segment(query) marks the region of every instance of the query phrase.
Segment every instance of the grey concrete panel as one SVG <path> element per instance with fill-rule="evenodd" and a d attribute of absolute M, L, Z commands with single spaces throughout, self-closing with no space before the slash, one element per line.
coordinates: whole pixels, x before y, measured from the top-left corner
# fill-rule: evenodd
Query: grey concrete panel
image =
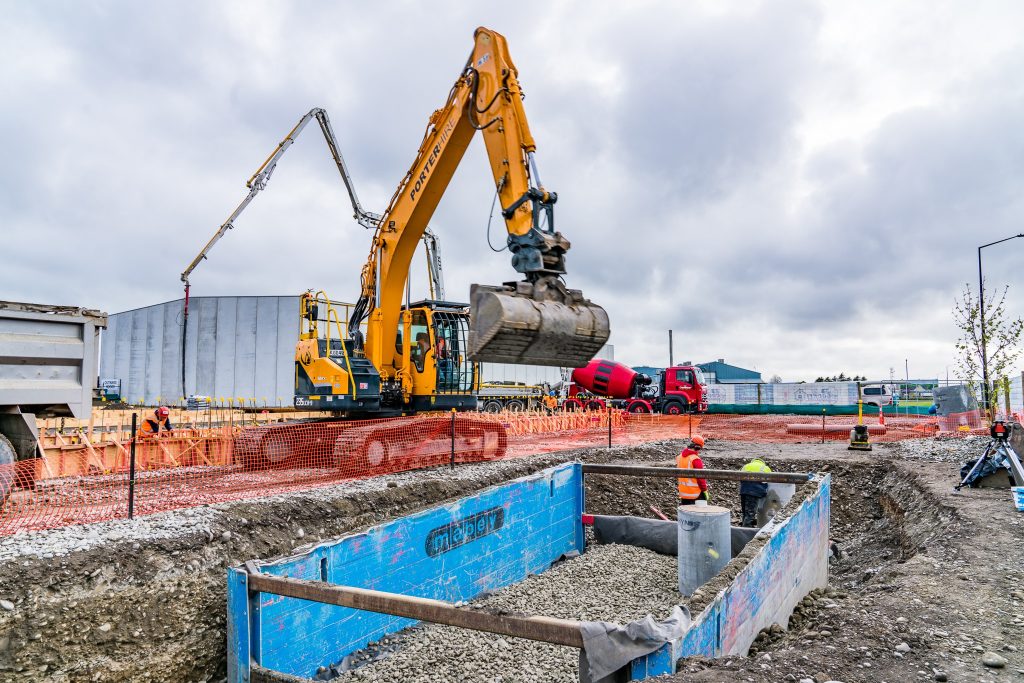
<path fill-rule="evenodd" d="M 181 383 L 181 332 L 182 306 L 176 302 L 168 302 L 162 306 L 163 320 L 162 358 L 160 370 L 160 393 L 164 398 L 164 402 L 180 401 L 184 395 Z"/>
<path fill-rule="evenodd" d="M 283 406 L 292 406 L 294 401 L 295 381 L 295 345 L 298 339 L 300 329 L 299 318 L 299 296 L 292 297 L 277 297 L 278 314 L 277 318 L 276 373 L 276 389 L 274 405 Z"/>
<path fill-rule="evenodd" d="M 153 402 L 160 403 L 173 399 L 173 397 L 162 397 L 161 392 L 161 380 L 164 330 L 163 321 L 165 304 L 146 309 L 146 346 L 145 373 L 143 379 L 143 398 L 155 397 Z"/>
<path fill-rule="evenodd" d="M 101 373 L 105 378 L 121 380 L 122 397 L 126 391 L 129 371 L 129 362 L 130 356 L 129 351 L 131 343 L 131 330 L 132 318 L 130 314 L 111 315 L 108 324 L 108 332 L 110 324 L 116 321 L 115 333 L 113 337 L 114 343 L 114 350 L 113 365 L 106 368 L 101 368 Z"/>
<path fill-rule="evenodd" d="M 101 336 L 100 343 L 100 358 L 99 360 L 101 369 L 110 369 L 114 367 L 115 358 L 117 318 L 112 316 L 108 321 L 108 326 Z"/>
<path fill-rule="evenodd" d="M 130 402 L 141 402 L 144 398 L 144 386 L 146 343 L 146 308 L 131 312 L 131 329 L 130 344 L 128 349 L 129 359 L 129 364 L 127 381 L 122 384 L 124 392 L 123 396 Z"/>
<path fill-rule="evenodd" d="M 256 397 L 255 388 L 255 351 L 256 347 L 258 298 L 253 297 L 238 297 L 236 302 L 235 342 L 234 363 L 234 394 L 244 399 L 247 406 Z"/>
<path fill-rule="evenodd" d="M 257 342 L 254 349 L 254 396 L 261 405 L 274 405 L 279 395 L 276 381 L 278 352 L 278 318 L 279 312 L 276 297 L 258 297 L 257 302 L 257 312 L 254 342 Z"/>
<path fill-rule="evenodd" d="M 216 358 L 216 341 L 218 326 L 218 320 L 219 298 L 204 298 L 195 301 L 198 316 L 190 313 L 190 317 L 196 320 L 196 327 L 188 344 L 191 357 L 196 359 L 196 374 L 190 387 L 194 395 L 217 397 L 215 382 Z"/>
<path fill-rule="evenodd" d="M 234 364 L 237 306 L 237 297 L 223 297 L 217 299 L 217 325 L 214 339 L 215 355 L 214 375 L 215 379 L 213 396 L 228 399 L 238 399 L 239 393 L 235 391 Z"/>
<path fill-rule="evenodd" d="M 299 299 L 298 295 L 275 297 L 195 297 L 191 299 L 185 352 L 186 388 L 184 395 L 202 395 L 226 399 L 256 399 L 257 405 L 292 406 L 294 387 L 294 349 L 299 329 L 298 313 Z M 100 373 L 104 378 L 121 379 L 124 400 L 155 404 L 158 398 L 164 403 L 178 403 L 183 397 L 181 382 L 181 330 L 183 299 L 112 315 L 104 337 Z"/>

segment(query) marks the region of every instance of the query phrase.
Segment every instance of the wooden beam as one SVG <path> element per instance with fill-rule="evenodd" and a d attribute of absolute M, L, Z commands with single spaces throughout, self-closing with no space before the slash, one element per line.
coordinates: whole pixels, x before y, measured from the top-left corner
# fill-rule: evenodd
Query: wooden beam
<path fill-rule="evenodd" d="M 659 467 L 624 465 L 612 465 L 584 463 L 582 467 L 583 474 L 597 474 L 635 476 L 648 476 L 678 478 L 700 478 L 710 480 L 748 481 L 772 483 L 804 483 L 811 479 L 813 475 L 809 473 L 800 473 L 778 472 L 765 473 L 730 470 L 698 469 L 683 469 L 671 467 Z"/>
<path fill-rule="evenodd" d="M 290 578 L 272 576 L 250 571 L 248 575 L 248 589 L 254 593 L 267 593 L 425 621 L 582 649 L 583 638 L 579 622 L 540 616 L 520 616 L 498 615 L 454 606 L 448 602 L 393 593 Z"/>

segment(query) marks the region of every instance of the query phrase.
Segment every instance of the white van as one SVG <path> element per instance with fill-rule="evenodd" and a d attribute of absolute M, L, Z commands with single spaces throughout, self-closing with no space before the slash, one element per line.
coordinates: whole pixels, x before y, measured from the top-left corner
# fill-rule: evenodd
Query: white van
<path fill-rule="evenodd" d="M 887 406 L 893 404 L 893 397 L 887 386 L 882 384 L 876 384 L 872 385 L 861 385 L 861 399 L 865 405 L 882 406 Z"/>

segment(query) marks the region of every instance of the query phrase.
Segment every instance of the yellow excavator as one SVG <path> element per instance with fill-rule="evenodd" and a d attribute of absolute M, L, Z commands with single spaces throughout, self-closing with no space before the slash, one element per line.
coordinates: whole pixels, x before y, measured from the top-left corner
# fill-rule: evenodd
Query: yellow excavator
<path fill-rule="evenodd" d="M 349 186 L 357 220 L 375 230 L 370 255 L 361 272 L 361 294 L 346 321 L 341 318 L 323 293 L 306 293 L 301 303 L 302 328 L 296 350 L 296 406 L 357 416 L 400 414 L 426 410 L 476 409 L 477 362 L 486 362 L 581 367 L 593 358 L 610 337 L 607 313 L 562 282 L 569 241 L 555 229 L 553 208 L 558 195 L 543 188 L 535 157 L 536 147 L 522 105 L 523 96 L 504 36 L 483 27 L 475 30 L 473 50 L 442 108 L 433 113 L 414 161 L 381 216 L 363 212 Z M 409 302 L 407 292 L 410 264 L 435 209 L 473 137 L 478 130 L 483 137 L 506 228 L 513 267 L 524 279 L 499 286 L 471 285 L 469 305 L 433 300 Z"/>

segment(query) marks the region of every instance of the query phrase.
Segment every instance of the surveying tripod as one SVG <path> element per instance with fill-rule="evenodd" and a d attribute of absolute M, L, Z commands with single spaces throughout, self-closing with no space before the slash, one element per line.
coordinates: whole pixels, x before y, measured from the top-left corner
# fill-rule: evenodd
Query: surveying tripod
<path fill-rule="evenodd" d="M 1007 442 L 1012 428 L 1003 421 L 995 421 L 990 428 L 991 439 L 984 452 L 964 478 L 954 489 L 958 491 L 969 482 L 982 464 L 991 459 L 997 467 L 1004 467 L 1009 470 L 1017 486 L 1024 486 L 1024 467 L 1013 449 Z"/>

